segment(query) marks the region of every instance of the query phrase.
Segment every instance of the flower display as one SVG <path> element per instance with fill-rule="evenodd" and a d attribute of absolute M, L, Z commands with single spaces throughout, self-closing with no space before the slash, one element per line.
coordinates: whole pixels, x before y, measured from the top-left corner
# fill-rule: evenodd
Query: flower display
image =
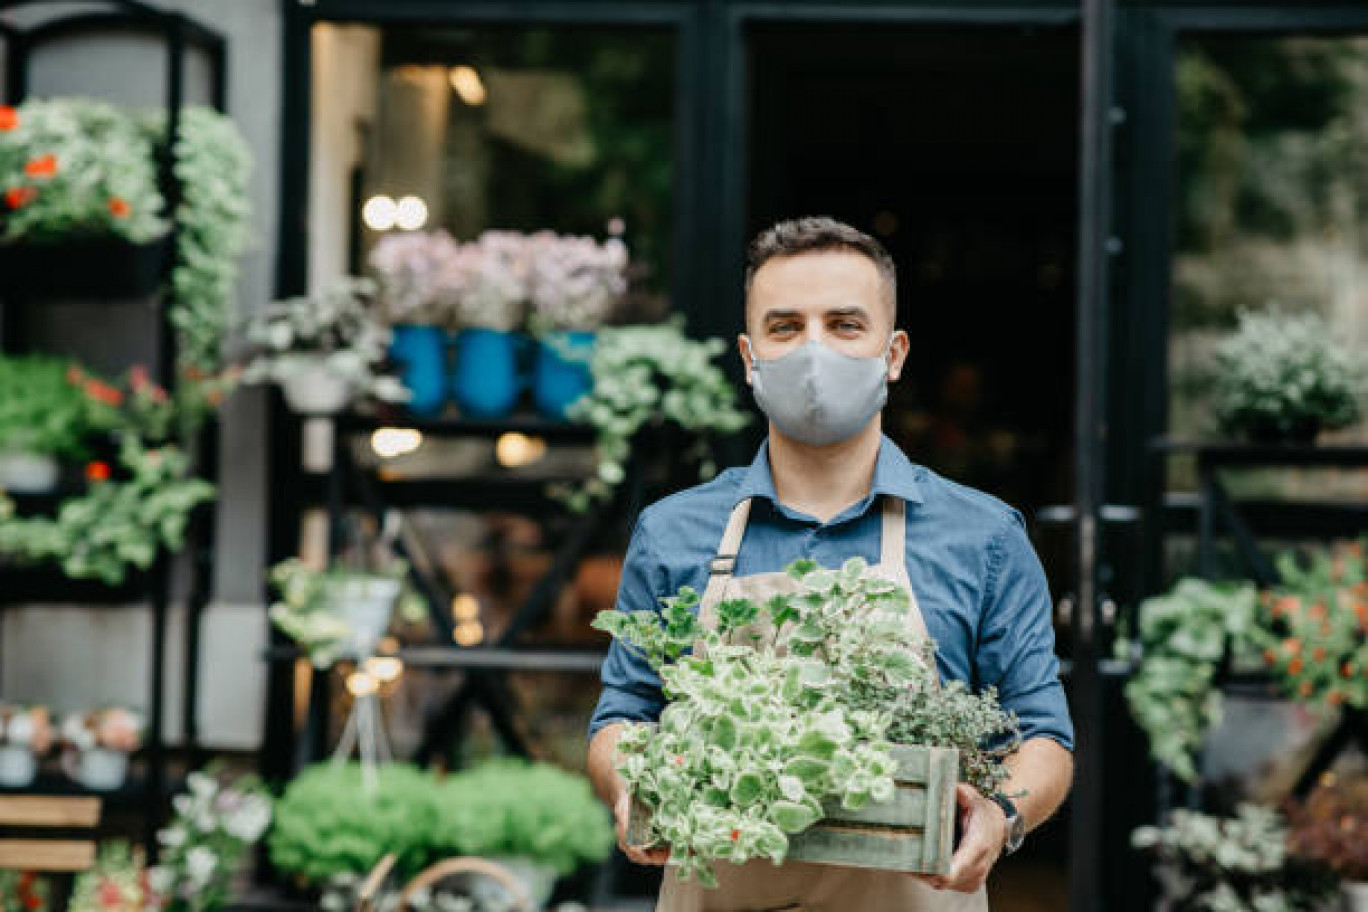
<path fill-rule="evenodd" d="M 273 803 L 268 792 L 254 776 L 228 780 L 215 770 L 191 773 L 187 778 L 187 791 L 172 798 L 174 820 L 157 834 L 161 850 L 159 864 L 149 870 L 150 883 L 165 900 L 164 907 L 172 912 L 203 912 L 226 905 L 232 880 L 253 845 L 260 841 L 272 822 Z"/>
<path fill-rule="evenodd" d="M 64 742 L 76 750 L 83 751 L 99 748 L 131 754 L 140 749 L 145 723 L 143 717 L 135 711 L 121 707 L 107 707 L 84 713 L 72 713 L 65 716 L 61 724 L 61 736 Z"/>
<path fill-rule="evenodd" d="M 140 852 L 133 851 L 125 843 L 115 842 L 102 846 L 94 865 L 76 878 L 67 912 L 147 912 L 161 907 L 161 900 L 151 883 Z"/>
<path fill-rule="evenodd" d="M 451 305 L 457 290 L 451 286 L 460 273 L 454 262 L 458 256 L 459 245 L 448 233 L 441 231 L 432 233 L 387 233 L 377 242 L 370 255 L 369 262 L 379 281 L 381 302 L 387 319 L 391 324 L 412 324 L 431 325 L 445 323 L 449 318 Z"/>
<path fill-rule="evenodd" d="M 0 746 L 27 747 L 36 755 L 43 755 L 51 748 L 53 741 L 53 731 L 50 711 L 44 706 L 34 706 L 26 707 L 0 704 Z"/>
<path fill-rule="evenodd" d="M 294 374 L 320 364 L 330 373 L 346 381 L 354 392 L 369 394 L 385 400 L 401 401 L 408 395 L 397 379 L 382 372 L 391 332 L 376 318 L 371 306 L 377 290 L 375 281 L 359 278 L 340 279 L 316 295 L 290 298 L 271 304 L 247 321 L 245 336 L 252 350 L 242 375 L 244 382 L 281 382 Z"/>
<path fill-rule="evenodd" d="M 601 243 L 589 237 L 562 236 L 549 232 L 538 232 L 527 239 L 526 259 L 529 265 L 528 292 L 530 307 L 529 322 L 534 332 L 558 330 L 590 330 L 601 327 L 626 291 L 627 248 L 620 239 L 611 238 Z"/>
<path fill-rule="evenodd" d="M 154 142 L 131 117 L 109 104 L 88 99 L 29 100 L 19 109 L 5 107 L 0 119 L 0 185 L 4 186 L 5 206 L 0 215 L 4 238 L 52 241 L 79 236 L 114 236 L 141 243 L 163 235 L 168 228 L 157 180 Z"/>

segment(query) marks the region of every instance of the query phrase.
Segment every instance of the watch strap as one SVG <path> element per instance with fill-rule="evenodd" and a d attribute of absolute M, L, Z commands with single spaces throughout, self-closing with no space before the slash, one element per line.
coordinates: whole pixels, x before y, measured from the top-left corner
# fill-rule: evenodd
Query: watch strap
<path fill-rule="evenodd" d="M 1007 831 L 1003 853 L 1009 855 L 1016 851 L 1024 840 L 1024 823 L 1014 802 L 1004 794 L 998 792 L 990 795 L 989 798 L 1001 807 L 1006 817 Z"/>

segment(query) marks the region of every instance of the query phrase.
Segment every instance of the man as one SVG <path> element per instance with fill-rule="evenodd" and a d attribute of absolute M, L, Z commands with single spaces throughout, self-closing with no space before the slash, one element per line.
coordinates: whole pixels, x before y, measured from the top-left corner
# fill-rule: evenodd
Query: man
<path fill-rule="evenodd" d="M 1072 727 L 1057 671 L 1048 585 L 1019 511 L 985 493 L 960 485 L 910 461 L 881 431 L 881 414 L 889 383 L 898 380 L 910 348 L 906 332 L 897 328 L 894 263 L 877 240 L 827 217 L 779 222 L 753 241 L 746 278 L 745 332 L 737 338 L 748 382 L 769 423 L 768 438 L 749 468 L 728 470 L 711 481 L 668 497 L 642 512 L 631 538 L 618 597 L 619 610 L 651 609 L 686 584 L 702 592 L 720 571 L 729 585 L 769 576 L 800 556 L 832 567 L 857 554 L 872 563 L 893 553 L 896 573 L 910 585 L 924 628 L 936 644 L 939 676 L 964 680 L 976 689 L 996 686 L 1002 706 L 1018 713 L 1023 743 L 1007 760 L 1006 794 L 1027 793 L 1014 800 L 983 795 L 964 783 L 957 790 L 963 834 L 945 876 L 925 877 L 843 868 L 798 872 L 824 866 L 785 864 L 773 876 L 754 869 L 713 891 L 680 888 L 667 877 L 659 909 L 987 909 L 983 883 L 997 859 L 1053 814 L 1066 796 L 1072 777 Z M 664 864 L 669 849 L 640 850 L 624 843 L 629 797 L 614 767 L 614 748 L 624 721 L 654 721 L 664 706 L 658 679 L 638 656 L 614 643 L 602 670 L 603 692 L 590 727 L 589 769 L 596 788 L 615 813 L 621 848 L 637 864 Z"/>

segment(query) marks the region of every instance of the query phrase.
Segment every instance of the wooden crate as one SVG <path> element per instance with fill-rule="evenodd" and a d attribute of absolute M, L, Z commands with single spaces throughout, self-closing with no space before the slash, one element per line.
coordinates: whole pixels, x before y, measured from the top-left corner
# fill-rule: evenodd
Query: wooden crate
<path fill-rule="evenodd" d="M 899 767 L 894 775 L 896 792 L 890 801 L 853 811 L 844 810 L 837 804 L 827 807 L 827 816 L 808 830 L 790 837 L 789 859 L 803 862 L 928 874 L 947 874 L 953 849 L 956 808 L 955 791 L 959 769 L 958 750 L 946 748 L 899 745 L 892 750 Z M 644 844 L 649 818 L 648 810 L 634 802 L 628 828 L 628 842 L 634 845 Z"/>

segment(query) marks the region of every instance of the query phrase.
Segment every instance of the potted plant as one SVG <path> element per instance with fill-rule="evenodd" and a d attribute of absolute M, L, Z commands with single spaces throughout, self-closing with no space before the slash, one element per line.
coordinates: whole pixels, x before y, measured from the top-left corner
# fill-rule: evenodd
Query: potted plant
<path fill-rule="evenodd" d="M 1337 429 L 1353 424 L 1361 413 L 1360 401 L 1365 392 L 1365 362 L 1363 354 L 1337 340 L 1331 327 L 1315 314 L 1256 313 L 1247 311 L 1240 316 L 1238 330 L 1221 344 L 1215 355 L 1215 414 L 1224 432 L 1263 442 L 1311 443 L 1322 429 Z"/>
<path fill-rule="evenodd" d="M 273 303 L 247 321 L 245 336 L 254 351 L 242 374 L 245 382 L 273 382 L 279 384 L 290 407 L 303 414 L 328 415 L 344 409 L 357 395 L 372 395 L 389 401 L 402 401 L 408 395 L 396 379 L 380 372 L 391 336 L 370 310 L 376 287 L 372 280 L 348 278 L 335 283 L 317 295 L 292 298 Z"/>
<path fill-rule="evenodd" d="M 71 381 L 75 365 L 64 359 L 40 356 L 0 356 L 0 388 L 5 391 L 0 400 L 0 488 L 19 493 L 36 493 L 48 491 L 55 487 L 59 476 L 58 458 L 83 455 L 85 438 L 97 427 L 96 415 L 84 389 Z M 102 389 L 113 390 L 105 383 Z"/>
<path fill-rule="evenodd" d="M 1131 846 L 1154 855 L 1163 897 L 1162 912 L 1199 912 L 1212 909 L 1249 910 L 1278 909 L 1290 912 L 1317 912 L 1334 887 L 1313 869 L 1288 853 L 1286 828 L 1275 810 L 1244 802 L 1233 818 L 1221 818 L 1183 809 L 1173 811 L 1165 827 L 1143 826 L 1132 832 Z"/>
<path fill-rule="evenodd" d="M 187 791 L 173 798 L 174 819 L 156 835 L 161 848 L 158 864 L 149 870 L 149 883 L 171 912 L 205 912 L 227 905 L 233 880 L 251 849 L 263 837 L 272 819 L 272 799 L 256 777 L 246 776 L 227 781 L 214 771 L 190 773 L 186 779 Z"/>
<path fill-rule="evenodd" d="M 938 683 L 932 643 L 916 644 L 906 620 L 911 595 L 901 586 L 872 574 L 858 557 L 837 570 L 821 569 L 811 560 L 797 560 L 786 569 L 800 586 L 761 605 L 744 598 L 719 603 L 716 626 L 706 630 L 697 618 L 698 594 L 687 587 L 657 610 L 601 612 L 594 624 L 641 653 L 659 675 L 667 702 L 657 726 L 629 725 L 618 741 L 619 768 L 638 809 L 629 836 L 636 844 L 664 843 L 671 847 L 670 862 L 681 877 L 696 876 L 706 885 L 715 885 L 714 860 L 738 862 L 760 857 L 838 864 L 862 864 L 923 873 L 947 871 L 954 827 L 956 781 L 962 779 L 986 794 L 996 792 L 1008 776 L 1000 760 L 1020 742 L 1017 722 L 998 707 L 995 692 L 970 693 L 962 682 Z M 848 821 L 861 821 L 854 853 L 851 839 L 830 837 Z M 790 630 L 786 652 L 775 648 L 779 630 Z"/>
<path fill-rule="evenodd" d="M 426 601 L 407 584 L 407 564 L 394 559 L 381 571 L 361 571 L 339 566 L 320 572 L 298 559 L 287 559 L 271 569 L 271 581 L 280 598 L 270 608 L 271 621 L 305 650 L 316 667 L 326 667 L 342 657 L 364 659 L 372 655 L 379 640 L 388 628 L 396 606 L 402 619 L 416 623 L 427 616 Z"/>
<path fill-rule="evenodd" d="M 525 236 L 513 232 L 487 231 L 473 242 L 460 246 L 450 265 L 450 282 L 446 283 L 458 332 L 455 338 L 455 362 L 451 393 L 462 413 L 475 418 L 496 418 L 506 416 L 517 403 L 522 385 L 518 368 L 519 340 L 514 330 L 522 323 L 527 294 L 528 262 Z"/>
<path fill-rule="evenodd" d="M 379 766 L 373 789 L 365 788 L 363 771 L 360 764 L 328 762 L 308 767 L 290 782 L 276 804 L 274 821 L 266 841 L 273 866 L 297 878 L 300 884 L 320 887 L 339 875 L 363 875 L 387 854 L 396 853 L 400 875 L 412 875 L 426 863 L 436 814 L 433 796 L 438 784 L 430 773 L 400 763 Z"/>
<path fill-rule="evenodd" d="M 627 247 L 615 237 L 600 244 L 590 237 L 565 237 L 542 231 L 529 237 L 529 325 L 540 340 L 534 372 L 533 391 L 537 407 L 548 417 L 563 421 L 567 416 L 567 409 L 591 389 L 592 377 L 589 366 L 597 331 L 626 291 Z"/>
<path fill-rule="evenodd" d="M 490 763 L 450 776 L 437 788 L 434 797 L 436 809 L 431 849 L 439 855 L 476 856 L 494 860 L 515 875 L 538 908 L 548 902 L 557 877 L 570 874 L 582 864 L 603 861 L 610 854 L 614 841 L 613 827 L 605 809 L 594 797 L 586 779 L 549 765 L 510 760 Z M 498 890 L 491 882 L 486 889 Z"/>
<path fill-rule="evenodd" d="M 0 787 L 21 788 L 31 785 L 36 775 L 38 760 L 51 748 L 52 730 L 50 712 L 42 706 L 23 707 L 15 705 L 0 705 Z"/>
<path fill-rule="evenodd" d="M 566 410 L 571 419 L 591 424 L 596 432 L 595 452 L 598 463 L 595 477 L 577 488 L 553 488 L 553 492 L 577 512 L 597 501 L 606 500 L 625 477 L 625 468 L 635 434 L 647 425 L 674 425 L 690 438 L 684 448 L 681 457 L 698 463 L 700 476 L 707 478 L 715 472 L 708 435 L 734 433 L 749 422 L 749 415 L 737 406 L 735 387 L 714 359 L 726 348 L 720 339 L 694 340 L 685 335 L 679 319 L 664 324 L 611 327 L 599 331 L 591 361 L 592 389 Z"/>
<path fill-rule="evenodd" d="M 87 99 L 32 100 L 17 108 L 0 106 L 0 182 L 5 199 L 0 214 L 4 242 L 0 244 L 0 282 L 19 292 L 91 297 L 132 296 L 147 293 L 161 280 L 167 250 L 163 199 L 158 188 L 154 144 L 131 116 L 108 104 Z"/>
<path fill-rule="evenodd" d="M 1364 832 L 1368 825 L 1368 777 L 1344 777 L 1328 773 L 1303 802 L 1293 803 L 1289 811 L 1289 845 L 1292 853 L 1325 866 L 1339 879 L 1345 912 L 1368 912 L 1368 842 Z"/>
<path fill-rule="evenodd" d="M 67 912 L 143 912 L 161 907 L 161 898 L 151 889 L 141 852 L 130 849 L 125 842 L 111 842 L 101 846 L 94 864 L 76 877 Z"/>
<path fill-rule="evenodd" d="M 105 707 L 86 713 L 71 713 L 62 720 L 61 735 L 68 749 L 64 765 L 72 779 L 93 790 L 108 791 L 119 789 L 126 781 L 129 757 L 141 747 L 144 721 L 139 713 L 122 707 Z"/>
<path fill-rule="evenodd" d="M 451 291 L 446 284 L 453 281 L 458 245 L 446 232 L 424 233 L 388 233 L 377 242 L 370 255 L 370 264 L 378 279 L 384 312 L 393 332 L 390 354 L 402 367 L 401 381 L 410 393 L 408 409 L 422 417 L 440 413 L 446 401 L 446 344 L 443 326 L 449 310 Z"/>
<path fill-rule="evenodd" d="M 1120 635 L 1115 644 L 1116 658 L 1127 662 L 1139 655 L 1141 660 L 1123 689 L 1131 716 L 1147 734 L 1152 756 L 1185 782 L 1192 782 L 1199 776 L 1195 758 L 1209 730 L 1219 723 L 1223 712 L 1223 698 L 1215 683 L 1218 668 L 1229 647 L 1238 650 L 1253 639 L 1258 617 L 1257 592 L 1251 584 L 1211 582 L 1194 578 L 1183 578 L 1166 593 L 1146 599 L 1140 606 L 1134 639 Z"/>
<path fill-rule="evenodd" d="M 1307 561 L 1299 560 L 1295 551 L 1283 551 L 1274 559 L 1281 582 L 1261 599 L 1263 614 L 1257 636 L 1267 665 L 1274 671 L 1288 694 L 1301 701 L 1329 706 L 1368 707 L 1368 558 L 1364 558 L 1368 539 L 1312 550 Z"/>
<path fill-rule="evenodd" d="M 49 878 L 34 871 L 7 870 L 0 870 L 0 912 L 48 912 L 52 907 L 52 888 Z"/>
<path fill-rule="evenodd" d="M 66 575 L 79 579 L 97 579 L 108 585 L 122 584 L 129 568 L 149 569 L 160 549 L 179 547 L 192 510 L 214 496 L 215 486 L 190 474 L 190 463 L 186 454 L 174 446 L 148 447 L 134 434 L 121 435 L 119 465 L 127 477 L 114 479 L 110 466 L 100 463 L 88 467 L 87 478 L 90 483 L 86 494 L 63 501 L 55 516 L 17 517 L 12 503 L 0 494 L 0 555 L 20 562 L 57 561 Z"/>

